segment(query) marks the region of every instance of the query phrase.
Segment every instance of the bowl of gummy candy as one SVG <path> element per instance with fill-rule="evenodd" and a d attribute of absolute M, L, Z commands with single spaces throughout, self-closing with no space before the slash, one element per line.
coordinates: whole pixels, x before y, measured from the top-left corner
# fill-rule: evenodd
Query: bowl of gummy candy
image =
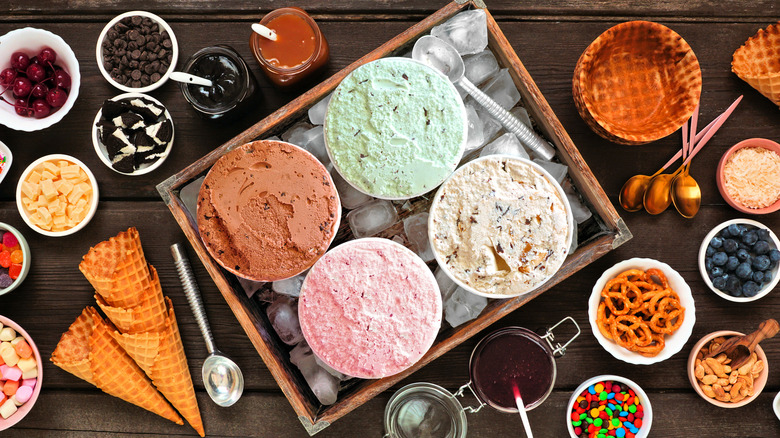
<path fill-rule="evenodd" d="M 614 375 L 600 375 L 589 379 L 584 382 L 575 390 L 570 398 L 567 411 L 567 427 L 571 438 L 606 436 L 622 438 L 645 438 L 649 436 L 653 418 L 652 408 L 646 394 L 639 385 L 629 379 Z"/>
<path fill-rule="evenodd" d="M 80 83 L 80 73 L 78 61 L 70 46 L 59 36 L 46 30 L 27 27 L 9 32 L 0 37 L 0 90 L 3 90 L 0 105 L 0 123 L 12 129 L 29 132 L 46 128 L 60 121 L 72 107 L 78 95 Z"/>
<path fill-rule="evenodd" d="M 42 360 L 38 349 L 30 336 L 18 324 L 0 314 L 0 357 L 3 363 L 0 367 L 0 412 L 0 431 L 10 428 L 23 419 L 32 408 L 36 401 L 41 390 L 42 372 Z"/>
<path fill-rule="evenodd" d="M 699 268 L 704 281 L 710 289 L 723 298 L 735 302 L 750 302 L 761 298 L 769 293 L 778 283 L 778 267 L 780 260 L 780 242 L 777 237 L 769 228 L 757 221 L 746 219 L 734 219 L 722 223 L 712 229 L 703 240 L 699 253 Z"/>
<path fill-rule="evenodd" d="M 30 267 L 30 249 L 28 243 L 19 231 L 10 225 L 0 222 L 0 296 L 14 290 L 23 282 L 29 271 Z"/>

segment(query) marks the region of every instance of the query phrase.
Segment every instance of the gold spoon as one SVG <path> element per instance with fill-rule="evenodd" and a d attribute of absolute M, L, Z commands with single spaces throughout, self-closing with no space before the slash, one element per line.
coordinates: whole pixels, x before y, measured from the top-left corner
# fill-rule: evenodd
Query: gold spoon
<path fill-rule="evenodd" d="M 643 175 L 635 175 L 628 179 L 621 189 L 619 195 L 619 203 L 624 210 L 631 212 L 640 211 L 643 207 L 643 199 L 649 184 L 651 180 L 660 174 L 665 170 L 681 156 L 681 150 L 674 157 L 655 173 L 651 176 Z"/>
<path fill-rule="evenodd" d="M 661 213 L 667 209 L 672 202 L 670 188 L 672 180 L 681 172 L 684 166 L 681 165 L 673 174 L 660 174 L 652 178 L 648 184 L 647 190 L 645 191 L 643 199 L 643 205 L 646 211 L 652 215 L 656 215 Z"/>
<path fill-rule="evenodd" d="M 691 140 L 689 144 L 687 134 L 688 122 L 683 125 L 683 153 L 685 160 L 688 164 L 684 164 L 684 169 L 678 176 L 674 178 L 671 184 L 671 196 L 674 206 L 681 215 L 686 218 L 693 218 L 697 213 L 701 204 L 701 191 L 699 186 L 695 179 L 689 173 L 690 167 L 690 163 L 687 158 L 694 146 L 699 107 L 698 104 L 691 119 Z"/>

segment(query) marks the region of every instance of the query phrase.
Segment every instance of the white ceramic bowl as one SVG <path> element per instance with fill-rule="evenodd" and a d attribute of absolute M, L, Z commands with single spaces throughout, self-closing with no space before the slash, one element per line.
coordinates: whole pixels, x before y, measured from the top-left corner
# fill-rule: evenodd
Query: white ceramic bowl
<path fill-rule="evenodd" d="M 149 173 L 160 167 L 169 155 L 172 148 L 175 133 L 172 118 L 166 107 L 159 101 L 151 96 L 136 92 L 131 92 L 115 96 L 111 100 L 116 101 L 121 100 L 126 98 L 141 97 L 148 99 L 159 105 L 165 109 L 164 114 L 167 119 L 171 121 L 172 134 L 171 139 L 167 145 L 163 156 L 156 161 L 151 163 L 142 164 L 139 168 L 134 171 L 129 173 L 121 172 L 114 168 L 108 155 L 107 150 L 100 140 L 97 125 L 102 115 L 102 108 L 98 112 L 92 126 L 92 141 L 95 151 L 103 164 L 112 170 L 123 175 L 137 176 Z"/>
<path fill-rule="evenodd" d="M 13 161 L 13 155 L 11 150 L 4 143 L 0 141 L 0 184 L 9 172 Z"/>
<path fill-rule="evenodd" d="M 775 397 L 773 401 L 773 409 L 775 414 L 779 421 L 780 419 L 780 391 Z"/>
<path fill-rule="evenodd" d="M 96 51 L 96 58 L 99 70 L 105 79 L 113 86 L 125 92 L 146 93 L 156 89 L 163 85 L 169 79 L 170 75 L 175 69 L 178 59 L 179 53 L 179 49 L 176 37 L 171 27 L 160 17 L 150 12 L 137 10 L 124 13 L 117 16 L 107 23 L 101 32 L 97 40 Z M 169 34 L 172 45 L 172 56 L 170 65 L 167 71 L 162 75 L 160 80 L 147 86 L 135 88 L 126 86 L 113 80 L 103 64 L 102 43 L 111 27 L 124 18 L 133 16 L 140 16 L 149 18 L 155 22 L 162 28 L 160 31 L 165 30 Z"/>
<path fill-rule="evenodd" d="M 447 78 L 444 74 L 422 62 L 410 58 L 402 57 L 385 57 L 357 67 L 360 68 L 372 63 L 389 60 L 413 63 L 426 67 L 431 73 L 439 76 L 445 80 L 449 87 L 457 98 L 459 105 L 464 126 L 459 152 L 453 162 L 453 171 L 456 169 L 463 156 L 468 139 L 468 118 L 466 109 L 456 87 Z M 327 105 L 324 127 L 324 136 L 328 157 L 335 169 L 346 182 L 356 190 L 360 192 L 378 199 L 391 200 L 405 200 L 421 196 L 434 190 L 436 186 L 428 188 L 421 192 L 397 197 L 392 197 L 368 192 L 364 189 L 358 186 L 345 177 L 338 163 L 334 158 L 327 140 L 328 124 L 327 112 L 335 100 L 331 98 Z M 448 177 L 439 181 L 439 185 L 449 178 Z M 330 95 L 334 96 L 338 88 Z M 345 79 L 351 76 L 351 72 Z"/>
<path fill-rule="evenodd" d="M 546 170 L 539 165 L 527 159 L 508 155 L 496 154 L 477 158 L 467 163 L 455 170 L 439 188 L 433 198 L 433 201 L 430 208 L 430 212 L 433 213 L 441 197 L 441 192 L 453 177 L 467 167 L 477 162 L 490 159 L 503 158 L 519 161 L 530 166 L 544 176 L 557 191 L 566 211 L 568 228 L 567 231 L 568 235 L 565 247 L 567 251 L 570 250 L 575 230 L 575 223 L 573 217 L 571 206 L 565 193 L 560 185 Z M 445 274 L 456 284 L 462 288 L 474 294 L 493 299 L 504 299 L 526 294 L 541 287 L 555 275 L 555 272 L 536 285 L 533 289 L 526 292 L 514 295 L 506 294 L 494 294 L 482 292 L 464 283 L 453 275 L 447 265 L 443 260 L 443 256 L 436 251 L 434 243 L 436 232 L 434 224 L 434 215 L 430 214 L 428 221 L 428 239 L 438 265 Z M 566 261 L 563 259 L 561 266 Z"/>
<path fill-rule="evenodd" d="M 0 123 L 14 130 L 30 132 L 48 128 L 61 120 L 73 106 L 78 96 L 80 83 L 80 71 L 78 61 L 70 46 L 59 36 L 46 30 L 28 27 L 9 32 L 0 38 L 0 70 L 10 66 L 10 56 L 18 50 L 27 53 L 30 57 L 35 56 L 44 48 L 48 47 L 54 49 L 57 54 L 56 64 L 62 67 L 71 76 L 71 86 L 65 104 L 55 112 L 44 118 L 24 117 L 17 115 L 12 105 L 0 104 Z"/>
<path fill-rule="evenodd" d="M 633 258 L 618 263 L 604 272 L 594 285 L 589 301 L 589 320 L 594 336 L 602 347 L 614 357 L 625 362 L 637 365 L 648 365 L 663 361 L 680 351 L 690 337 L 695 323 L 695 308 L 691 290 L 681 275 L 667 264 L 653 259 L 645 258 Z M 614 278 L 619 274 L 630 269 L 640 269 L 645 271 L 652 268 L 660 269 L 666 276 L 670 286 L 678 295 L 681 303 L 685 310 L 684 320 L 680 328 L 671 335 L 665 335 L 665 347 L 657 356 L 647 357 L 619 346 L 613 341 L 603 336 L 596 324 L 596 316 L 598 307 L 601 301 L 601 292 L 608 281 Z"/>
<path fill-rule="evenodd" d="M 31 397 L 28 402 L 18 408 L 16 412 L 6 419 L 0 418 L 0 432 L 12 427 L 24 418 L 34 406 L 41 391 L 42 386 L 43 362 L 39 350 L 30 336 L 23 328 L 13 321 L 4 316 L 0 315 L 0 325 L 12 327 L 17 334 L 22 336 L 31 348 L 37 364 L 38 372 L 37 381 Z"/>
<path fill-rule="evenodd" d="M 742 296 L 738 297 L 733 296 L 714 287 L 712 282 L 707 273 L 705 266 L 706 250 L 712 238 L 723 229 L 733 224 L 739 224 L 750 225 L 768 230 L 775 249 L 780 249 L 780 241 L 771 228 L 764 225 L 757 221 L 748 219 L 733 219 L 724 222 L 714 227 L 705 237 L 700 247 L 698 259 L 699 271 L 706 285 L 715 293 L 722 298 L 734 302 L 742 303 L 755 301 L 765 296 L 775 288 L 780 280 L 780 263 L 772 269 L 773 277 L 771 281 L 763 286 L 757 295 L 753 297 L 746 297 Z"/>
<path fill-rule="evenodd" d="M 40 234 L 51 237 L 61 237 L 73 234 L 85 227 L 94 216 L 97 209 L 99 194 L 97 182 L 95 176 L 84 163 L 72 156 L 61 154 L 51 154 L 40 158 L 34 161 L 23 171 L 18 183 L 16 193 L 16 202 L 18 210 L 22 218 L 29 227 Z M 78 165 L 83 169 L 89 178 L 92 189 L 92 196 L 88 213 L 82 221 L 72 228 L 67 230 L 58 232 L 43 230 L 31 222 L 22 202 L 21 197 L 22 184 L 25 180 L 27 175 L 38 165 L 48 160 L 66 160 Z"/>
<path fill-rule="evenodd" d="M 640 403 L 642 403 L 644 415 L 642 419 L 642 425 L 634 438 L 647 438 L 651 429 L 653 417 L 652 407 L 649 399 L 647 395 L 640 386 L 630 379 L 614 375 L 600 375 L 589 379 L 584 382 L 575 390 L 570 398 L 566 412 L 566 424 L 571 438 L 579 438 L 574 434 L 574 430 L 571 421 L 570 415 L 577 397 L 591 385 L 604 381 L 611 381 L 618 382 L 631 388 L 636 395 L 640 397 Z"/>
<path fill-rule="evenodd" d="M 4 289 L 0 289 L 0 296 L 15 290 L 25 279 L 29 272 L 31 264 L 31 251 L 28 243 L 22 234 L 15 228 L 8 224 L 0 222 L 0 230 L 12 233 L 17 239 L 21 248 L 23 255 L 22 269 L 19 275 L 10 286 Z"/>

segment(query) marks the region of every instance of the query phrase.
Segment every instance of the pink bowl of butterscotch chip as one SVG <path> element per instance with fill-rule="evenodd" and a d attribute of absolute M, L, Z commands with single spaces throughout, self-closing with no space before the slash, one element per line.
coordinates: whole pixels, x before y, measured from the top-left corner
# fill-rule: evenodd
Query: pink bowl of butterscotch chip
<path fill-rule="evenodd" d="M 717 185 L 721 195 L 730 206 L 741 212 L 749 214 L 768 214 L 780 210 L 780 144 L 770 140 L 761 138 L 751 138 L 738 143 L 726 151 L 719 162 L 716 174 Z"/>

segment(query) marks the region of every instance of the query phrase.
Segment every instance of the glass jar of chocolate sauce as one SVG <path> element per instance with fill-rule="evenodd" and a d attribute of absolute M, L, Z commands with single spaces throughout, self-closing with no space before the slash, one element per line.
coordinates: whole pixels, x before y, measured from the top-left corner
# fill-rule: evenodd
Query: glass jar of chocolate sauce
<path fill-rule="evenodd" d="M 407 385 L 395 393 L 386 406 L 384 417 L 386 438 L 410 438 L 420 436 L 440 438 L 465 438 L 467 431 L 466 413 L 475 413 L 488 405 L 502 412 L 517 413 L 512 386 L 518 386 L 527 410 L 531 410 L 544 402 L 553 389 L 557 372 L 555 357 L 564 355 L 566 348 L 580 333 L 580 328 L 573 318 L 567 317 L 547 330 L 543 337 L 522 327 L 508 327 L 497 330 L 484 337 L 473 350 L 469 366 L 470 382 L 464 385 L 454 394 L 437 385 L 423 382 Z M 553 330 L 565 321 L 570 321 L 576 328 L 576 334 L 564 344 L 554 343 Z M 470 391 L 480 403 L 477 407 L 463 407 L 457 397 L 463 396 L 466 390 Z"/>
<path fill-rule="evenodd" d="M 180 87 L 185 98 L 202 116 L 208 119 L 218 119 L 236 115 L 245 108 L 255 92 L 257 87 L 255 79 L 244 60 L 232 47 L 225 45 L 218 45 L 210 47 L 203 48 L 190 57 L 182 70 L 190 74 L 211 80 L 214 84 L 210 87 L 180 83 Z"/>
<path fill-rule="evenodd" d="M 274 10 L 262 18 L 260 24 L 274 31 L 277 35 L 277 41 L 272 41 L 252 32 L 250 39 L 250 47 L 257 61 L 266 75 L 275 85 L 283 87 L 291 86 L 325 66 L 329 58 L 329 46 L 327 41 L 314 20 L 302 9 L 295 7 L 287 7 Z"/>

